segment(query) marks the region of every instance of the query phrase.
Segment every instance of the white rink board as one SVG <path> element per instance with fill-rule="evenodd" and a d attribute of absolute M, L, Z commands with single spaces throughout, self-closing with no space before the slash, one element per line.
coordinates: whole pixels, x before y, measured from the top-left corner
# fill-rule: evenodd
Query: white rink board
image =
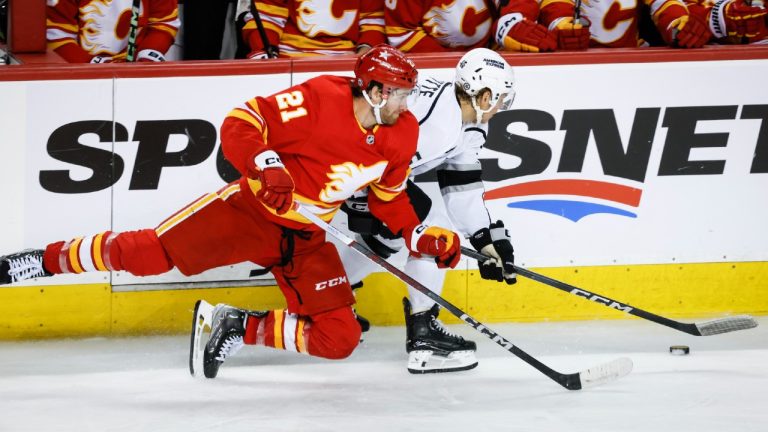
<path fill-rule="evenodd" d="M 764 86 L 737 93 L 727 84 L 736 76 L 761 76 L 766 69 L 768 60 L 723 62 L 620 64 L 516 67 L 517 93 L 513 112 L 531 111 L 551 122 L 538 129 L 519 121 L 508 126 L 506 131 L 544 144 L 551 152 L 551 160 L 536 173 L 486 181 L 486 191 L 543 180 L 594 181 L 619 189 L 633 188 L 641 197 L 636 206 L 597 197 L 577 196 L 555 187 L 547 193 L 509 196 L 486 201 L 494 219 L 502 219 L 510 229 L 520 265 L 544 267 L 579 265 L 768 261 L 768 198 L 768 173 L 750 173 L 762 121 L 741 118 L 744 105 L 768 104 L 768 89 Z M 269 94 L 321 73 L 299 73 L 292 75 L 150 78 L 0 83 L 0 140 L 3 144 L 0 173 L 7 187 L 0 224 L 0 245 L 5 252 L 111 229 L 116 231 L 152 227 L 195 198 L 225 185 L 215 164 L 219 145 L 218 128 L 229 110 L 252 97 Z M 563 125 L 564 116 L 587 110 L 607 110 L 613 115 L 625 150 L 639 109 L 659 109 L 643 180 L 605 174 L 594 133 L 589 134 L 583 162 L 578 170 L 558 170 L 567 133 Z M 110 186 L 97 191 L 58 194 L 42 187 L 40 171 L 69 170 L 71 180 L 85 181 L 95 174 L 92 169 L 53 158 L 45 148 L 54 132 L 68 125 L 94 120 L 115 121 L 116 132 L 122 126 L 125 137 L 115 142 L 101 142 L 93 132 L 78 136 L 77 144 L 116 153 L 123 162 L 122 175 Z M 681 144 L 667 141 L 668 125 L 663 123 L 683 108 L 734 106 L 733 119 L 697 121 L 693 134 L 719 134 L 724 146 L 690 148 L 689 161 L 725 161 L 722 174 L 658 175 L 665 147 Z M 189 121 L 215 134 L 213 151 L 201 161 L 185 166 L 163 166 L 154 187 L 150 168 L 135 163 L 139 150 L 138 129 L 165 147 L 165 154 L 182 153 L 202 137 L 174 133 L 165 141 L 158 141 L 155 125 Z M 613 213 L 594 213 L 576 220 L 530 208 L 542 200 L 611 207 Z M 490 143 L 482 155 L 484 163 L 512 171 L 526 162 L 513 152 L 493 150 Z M 244 279 L 253 265 L 218 270 L 192 280 Z M 140 278 L 140 283 L 191 281 L 174 273 L 160 278 Z M 420 74 L 450 79 L 452 69 L 423 69 Z M 135 279 L 122 274 L 113 283 L 139 283 Z M 142 188 L 132 187 L 133 176 Z"/>

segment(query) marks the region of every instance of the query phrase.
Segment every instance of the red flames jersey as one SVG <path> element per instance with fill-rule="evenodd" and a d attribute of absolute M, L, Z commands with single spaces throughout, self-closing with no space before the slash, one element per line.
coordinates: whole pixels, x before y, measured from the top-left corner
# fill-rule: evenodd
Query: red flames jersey
<path fill-rule="evenodd" d="M 247 164 L 254 154 L 269 149 L 278 153 L 296 185 L 294 199 L 326 221 L 330 221 L 342 203 L 356 191 L 368 187 L 373 191 L 369 199 L 372 212 L 396 232 L 404 228 L 418 225 L 418 220 L 405 193 L 401 193 L 410 172 L 409 163 L 415 152 L 418 135 L 418 124 L 411 112 L 404 112 L 393 126 L 378 126 L 367 130 L 360 125 L 353 111 L 351 84 L 352 78 L 332 76 L 320 76 L 268 97 L 256 97 L 230 112 L 221 127 L 221 139 L 225 156 L 244 176 L 241 182 L 242 190 L 259 190 L 258 180 L 247 179 Z M 293 210 L 281 216 L 259 202 L 257 206 L 274 222 L 293 228 L 306 228 L 308 221 Z"/>
<path fill-rule="evenodd" d="M 385 19 L 387 36 L 390 44 L 406 52 L 455 51 L 463 51 L 487 45 L 491 31 L 495 6 L 492 0 L 427 0 L 423 1 L 405 0 L 385 0 Z"/>
<path fill-rule="evenodd" d="M 383 0 L 252 0 L 258 11 L 270 44 L 279 47 L 280 55 L 289 57 L 354 53 L 357 46 L 365 44 L 374 46 L 385 42 Z M 243 35 L 253 51 L 264 50 L 264 45 L 250 11 L 246 16 L 246 24 L 243 29 Z"/>
<path fill-rule="evenodd" d="M 69 62 L 89 62 L 93 57 L 98 56 L 122 60 L 126 55 L 130 25 L 132 0 L 48 0 L 47 15 L 47 34 L 48 46 Z M 180 23 L 178 15 L 177 0 L 141 0 L 136 42 L 137 52 L 143 49 L 151 49 L 165 54 L 173 43 Z"/>
<path fill-rule="evenodd" d="M 581 6 L 581 14 L 590 20 L 591 46 L 617 48 L 635 47 L 643 45 L 644 41 L 639 37 L 638 24 L 641 13 L 650 13 L 653 21 L 660 32 L 666 32 L 668 24 L 674 20 L 689 13 L 684 3 L 678 0 L 583 0 Z M 647 8 L 643 7 L 644 2 Z"/>

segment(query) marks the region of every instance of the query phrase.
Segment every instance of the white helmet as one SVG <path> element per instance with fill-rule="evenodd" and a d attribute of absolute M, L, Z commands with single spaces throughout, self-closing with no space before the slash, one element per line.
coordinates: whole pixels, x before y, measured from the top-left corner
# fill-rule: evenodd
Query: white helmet
<path fill-rule="evenodd" d="M 489 111 L 495 106 L 502 94 L 506 95 L 505 100 L 502 104 L 501 110 L 507 110 L 514 99 L 515 93 L 513 87 L 515 79 L 513 69 L 502 57 L 499 53 L 485 48 L 475 48 L 466 53 L 460 60 L 456 68 L 455 83 L 472 98 L 472 105 L 477 113 L 477 124 L 481 121 L 482 115 Z M 491 90 L 491 108 L 483 110 L 477 106 L 475 98 L 485 87 Z"/>

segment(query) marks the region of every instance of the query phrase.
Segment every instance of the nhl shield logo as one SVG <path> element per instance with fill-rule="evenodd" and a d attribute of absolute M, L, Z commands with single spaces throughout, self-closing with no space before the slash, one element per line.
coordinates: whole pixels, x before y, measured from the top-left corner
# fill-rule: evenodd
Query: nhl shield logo
<path fill-rule="evenodd" d="M 369 146 L 370 145 L 374 144 L 375 140 L 374 135 L 370 134 L 366 136 L 366 142 Z"/>

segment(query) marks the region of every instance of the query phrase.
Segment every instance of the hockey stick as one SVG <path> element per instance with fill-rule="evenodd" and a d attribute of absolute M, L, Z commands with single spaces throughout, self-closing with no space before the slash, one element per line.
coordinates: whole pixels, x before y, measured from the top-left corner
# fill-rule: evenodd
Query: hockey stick
<path fill-rule="evenodd" d="M 552 369 L 513 344 L 503 337 L 470 316 L 373 252 L 327 223 L 296 202 L 295 210 L 327 233 L 344 243 L 380 266 L 404 282 L 430 298 L 457 317 L 494 342 L 533 367 L 568 390 L 577 390 L 590 386 L 600 385 L 617 379 L 628 374 L 632 369 L 632 361 L 627 358 L 620 358 L 577 373 L 564 374 Z"/>
<path fill-rule="evenodd" d="M 266 34 L 265 29 L 258 10 L 256 6 L 255 7 L 255 2 L 251 1 L 250 4 L 251 13 L 253 16 L 261 39 L 266 53 L 268 58 L 272 59 L 278 57 L 278 52 L 277 47 L 271 45 Z"/>
<path fill-rule="evenodd" d="M 128 41 L 126 60 L 128 62 L 134 62 L 136 53 L 136 39 L 138 28 L 138 23 L 140 12 L 141 0 L 133 0 L 131 13 L 130 28 L 129 32 Z"/>
<path fill-rule="evenodd" d="M 758 325 L 754 318 L 748 315 L 741 315 L 716 319 L 697 324 L 685 323 L 672 320 L 617 301 L 602 295 L 591 292 L 545 276 L 518 266 L 514 266 L 517 273 L 525 277 L 586 299 L 616 310 L 622 311 L 641 318 L 696 336 L 708 336 L 753 328 Z M 488 260 L 487 256 L 466 247 L 462 246 L 461 251 L 466 256 L 483 261 Z"/>

